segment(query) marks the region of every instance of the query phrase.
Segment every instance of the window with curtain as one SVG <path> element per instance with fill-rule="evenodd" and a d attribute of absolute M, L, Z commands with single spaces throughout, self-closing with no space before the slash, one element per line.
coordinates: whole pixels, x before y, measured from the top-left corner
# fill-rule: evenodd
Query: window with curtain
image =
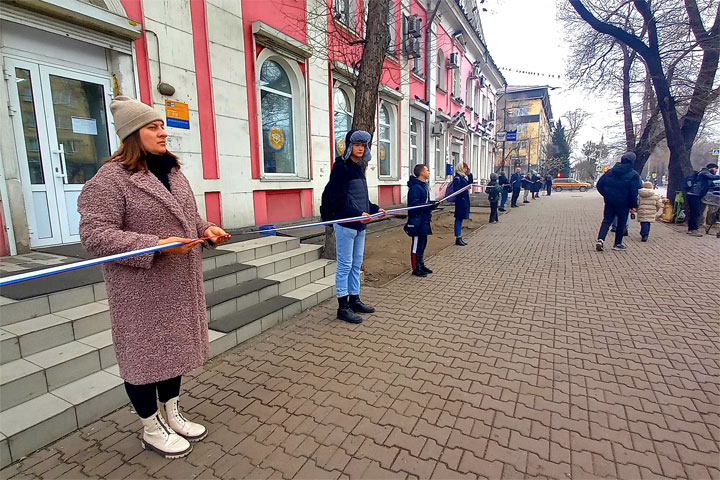
<path fill-rule="evenodd" d="M 443 179 L 446 177 L 445 172 L 445 167 L 444 140 L 444 136 L 438 136 L 434 138 L 435 156 L 435 179 Z"/>
<path fill-rule="evenodd" d="M 333 5 L 334 7 L 333 18 L 338 21 L 353 29 L 355 25 L 355 4 L 354 0 L 334 0 Z"/>
<path fill-rule="evenodd" d="M 411 172 L 416 164 L 420 163 L 424 163 L 423 156 L 424 127 L 423 122 L 415 118 L 411 118 L 410 127 L 410 163 L 409 167 Z"/>
<path fill-rule="evenodd" d="M 481 99 L 481 92 L 480 87 L 476 87 L 475 89 L 474 106 L 474 112 L 482 116 L 483 114 L 481 107 L 482 106 Z"/>
<path fill-rule="evenodd" d="M 391 117 L 386 106 L 382 104 L 379 113 L 378 129 L 379 145 L 379 176 L 390 176 L 392 173 L 392 162 L 393 158 L 392 151 L 392 134 Z"/>
<path fill-rule="evenodd" d="M 396 55 L 396 43 L 395 39 L 396 35 L 395 28 L 396 30 L 395 13 L 395 5 L 393 0 L 389 0 L 388 5 L 388 17 L 387 22 L 389 30 L 390 38 L 388 46 L 388 53 L 394 56 Z"/>
<path fill-rule="evenodd" d="M 461 98 L 461 86 L 460 69 L 458 68 L 453 69 L 452 86 L 452 95 L 457 98 Z"/>
<path fill-rule="evenodd" d="M 296 174 L 294 147 L 293 98 L 293 92 L 289 78 L 283 67 L 274 60 L 268 59 L 262 65 L 260 75 L 260 86 L 263 147 L 264 173 L 273 174 Z"/>
<path fill-rule="evenodd" d="M 465 105 L 468 107 L 472 107 L 472 81 L 469 77 L 466 82 L 466 94 Z"/>
<path fill-rule="evenodd" d="M 335 143 L 335 149 L 336 155 L 342 155 L 346 149 L 345 140 L 345 135 L 350 130 L 352 123 L 352 104 L 348 95 L 343 88 L 336 88 L 333 99 L 333 132 Z"/>
<path fill-rule="evenodd" d="M 447 88 L 446 81 L 445 69 L 446 71 L 445 64 L 445 60 L 443 51 L 439 48 L 437 55 L 437 82 L 438 86 L 444 90 L 448 89 Z"/>

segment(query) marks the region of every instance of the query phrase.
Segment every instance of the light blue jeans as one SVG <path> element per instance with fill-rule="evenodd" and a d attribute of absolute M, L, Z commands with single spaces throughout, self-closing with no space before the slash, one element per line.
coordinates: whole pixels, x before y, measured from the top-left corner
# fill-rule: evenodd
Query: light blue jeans
<path fill-rule="evenodd" d="M 348 295 L 359 295 L 360 291 L 360 268 L 363 261 L 366 230 L 358 231 L 350 228 L 335 224 L 334 229 L 336 241 L 336 253 L 337 261 L 336 282 L 337 298 L 344 297 Z"/>

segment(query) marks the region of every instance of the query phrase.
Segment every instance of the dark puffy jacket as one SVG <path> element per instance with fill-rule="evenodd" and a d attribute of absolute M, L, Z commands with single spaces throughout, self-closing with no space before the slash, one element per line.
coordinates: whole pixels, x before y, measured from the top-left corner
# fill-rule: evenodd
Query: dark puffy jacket
<path fill-rule="evenodd" d="M 699 197 L 704 197 L 712 186 L 714 180 L 720 180 L 720 175 L 714 175 L 706 168 L 702 168 L 698 173 L 695 182 L 692 187 L 688 190 L 688 194 L 695 195 Z"/>
<path fill-rule="evenodd" d="M 598 191 L 604 198 L 606 204 L 622 208 L 637 208 L 638 204 L 638 191 L 642 186 L 642 182 L 637 172 L 633 170 L 633 165 L 629 163 L 617 163 L 609 171 L 601 176 L 596 185 Z"/>
<path fill-rule="evenodd" d="M 524 189 L 530 190 L 532 183 L 530 175 L 527 175 L 522 178 L 521 183 L 523 189 L 526 190 Z"/>
<path fill-rule="evenodd" d="M 430 210 L 434 209 L 434 202 L 430 202 L 429 191 L 426 183 L 420 180 L 416 176 L 411 176 L 407 184 L 409 188 L 407 200 L 407 206 L 410 207 L 428 204 L 428 208 L 419 208 L 408 211 L 408 218 L 404 229 L 407 234 L 411 236 L 431 235 L 431 218 L 432 214 Z"/>
<path fill-rule="evenodd" d="M 457 219 L 465 219 L 469 218 L 470 210 L 470 204 L 469 191 L 466 190 L 455 197 L 455 208 L 454 217 Z M 473 178 L 472 174 L 468 174 L 466 179 L 458 173 L 453 179 L 453 191 L 455 192 L 460 190 L 473 182 Z"/>
<path fill-rule="evenodd" d="M 511 189 L 510 183 L 508 179 L 505 175 L 501 174 L 498 179 L 498 183 L 504 190 L 508 191 L 512 190 Z"/>
<path fill-rule="evenodd" d="M 539 192 L 542 187 L 542 181 L 540 177 L 534 174 L 531 178 L 532 185 L 531 186 L 531 191 L 537 193 Z"/>
<path fill-rule="evenodd" d="M 328 185 L 330 202 L 332 206 L 332 219 L 339 219 L 360 216 L 364 212 L 372 214 L 379 212 L 379 207 L 369 201 L 367 181 L 362 167 L 351 159 L 344 160 L 340 155 L 335 160 Z M 359 222 L 343 223 L 342 226 L 361 231 L 366 229 L 366 224 Z M 346 134 L 346 142 L 349 140 L 352 130 Z M 349 144 L 346 148 L 352 148 Z"/>
<path fill-rule="evenodd" d="M 513 190 L 516 191 L 520 191 L 523 177 L 521 173 L 514 173 L 511 175 L 510 182 Z"/>

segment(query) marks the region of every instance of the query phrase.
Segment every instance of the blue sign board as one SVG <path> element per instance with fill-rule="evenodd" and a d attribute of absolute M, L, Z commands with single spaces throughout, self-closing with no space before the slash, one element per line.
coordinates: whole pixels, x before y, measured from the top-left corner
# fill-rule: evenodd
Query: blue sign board
<path fill-rule="evenodd" d="M 508 130 L 506 133 L 506 141 L 516 141 L 517 137 L 517 130 Z"/>

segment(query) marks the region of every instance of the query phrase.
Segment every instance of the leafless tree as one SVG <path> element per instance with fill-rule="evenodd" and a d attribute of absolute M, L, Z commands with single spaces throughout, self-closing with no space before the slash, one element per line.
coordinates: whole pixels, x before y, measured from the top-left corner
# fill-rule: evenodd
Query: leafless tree
<path fill-rule="evenodd" d="M 570 4 L 580 17 L 600 35 L 591 43 L 593 52 L 602 53 L 603 45 L 607 52 L 618 44 L 624 53 L 620 58 L 624 67 L 618 68 L 617 57 L 597 55 L 589 58 L 585 71 L 590 77 L 601 78 L 614 72 L 620 72 L 624 83 L 629 77 L 623 73 L 632 71 L 635 55 L 642 61 L 638 68 L 645 68 L 652 85 L 657 106 L 648 108 L 649 102 L 643 102 L 643 111 L 649 110 L 645 127 L 639 138 L 649 144 L 658 133 L 651 121 L 655 109 L 659 114 L 670 153 L 669 164 L 669 191 L 677 190 L 684 176 L 691 171 L 690 153 L 707 108 L 719 97 L 720 89 L 715 83 L 720 55 L 720 4 L 711 0 L 667 0 L 650 4 L 648 0 L 570 0 Z M 711 27 L 706 29 L 704 22 L 715 17 Z M 683 104 L 683 97 L 687 98 L 686 108 Z M 626 136 L 630 137 L 626 122 Z M 603 41 L 610 39 L 610 45 Z"/>
<path fill-rule="evenodd" d="M 560 117 L 564 120 L 566 138 L 572 150 L 574 147 L 574 143 L 579 132 L 591 116 L 591 114 L 582 108 L 576 108 L 578 109 L 568 111 Z"/>

